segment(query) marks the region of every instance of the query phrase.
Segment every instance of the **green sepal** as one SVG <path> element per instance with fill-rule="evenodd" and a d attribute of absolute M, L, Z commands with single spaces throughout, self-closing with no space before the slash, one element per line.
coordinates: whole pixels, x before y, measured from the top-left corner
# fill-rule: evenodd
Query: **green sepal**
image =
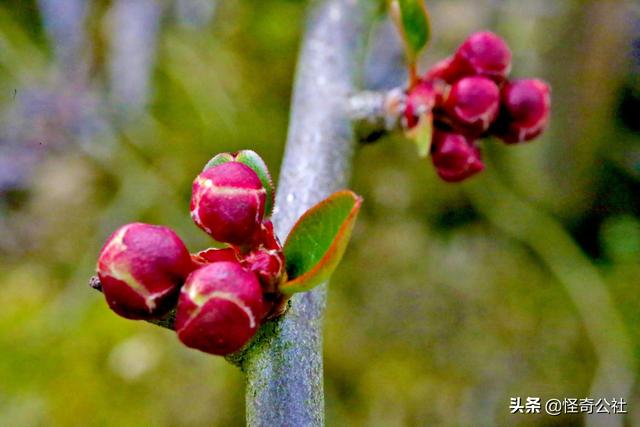
<path fill-rule="evenodd" d="M 220 153 L 216 155 L 211 159 L 209 160 L 205 166 L 204 165 L 203 171 L 205 171 L 213 167 L 232 161 L 234 161 L 234 158 L 232 154 L 225 152 L 224 153 Z"/>
<path fill-rule="evenodd" d="M 430 111 L 427 113 L 421 114 L 416 125 L 406 133 L 407 137 L 413 140 L 416 145 L 419 157 L 424 158 L 429 155 L 431 147 L 433 135 L 433 116 Z"/>
<path fill-rule="evenodd" d="M 251 150 L 242 150 L 235 154 L 235 160 L 248 166 L 255 171 L 261 181 L 263 186 L 266 190 L 265 217 L 269 217 L 272 212 L 275 200 L 275 188 L 270 173 L 266 164 L 262 158 L 255 152 Z"/>

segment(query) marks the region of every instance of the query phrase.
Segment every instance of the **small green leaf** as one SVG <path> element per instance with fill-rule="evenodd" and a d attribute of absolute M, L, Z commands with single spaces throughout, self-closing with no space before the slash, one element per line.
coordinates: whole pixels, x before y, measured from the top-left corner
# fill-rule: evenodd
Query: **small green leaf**
<path fill-rule="evenodd" d="M 430 38 L 430 24 L 427 10 L 423 0 L 394 0 L 391 6 L 397 8 L 398 19 L 397 19 L 400 30 L 403 37 L 408 58 L 410 63 L 414 63 L 419 53 L 426 45 Z"/>
<path fill-rule="evenodd" d="M 224 152 L 225 153 L 220 153 L 216 155 L 207 163 L 203 169 L 203 171 L 205 171 L 211 168 L 234 160 L 234 158 L 232 154 Z"/>
<path fill-rule="evenodd" d="M 414 128 L 407 132 L 407 136 L 413 140 L 417 147 L 418 155 L 419 157 L 424 158 L 428 156 L 430 152 L 433 133 L 433 117 L 431 111 L 420 115 L 418 122 Z"/>
<path fill-rule="evenodd" d="M 244 164 L 252 168 L 258 176 L 266 190 L 266 196 L 265 217 L 271 216 L 275 198 L 275 190 L 273 182 L 267 166 L 263 159 L 255 152 L 251 150 L 241 150 L 235 155 L 235 160 Z"/>
<path fill-rule="evenodd" d="M 310 209 L 302 215 L 294 226 L 285 243 L 284 248 L 288 281 L 281 286 L 281 293 L 290 294 L 307 291 L 329 279 L 331 275 L 339 263 L 350 239 L 351 233 L 361 205 L 362 199 L 354 193 L 348 190 L 344 190 L 335 193 Z"/>

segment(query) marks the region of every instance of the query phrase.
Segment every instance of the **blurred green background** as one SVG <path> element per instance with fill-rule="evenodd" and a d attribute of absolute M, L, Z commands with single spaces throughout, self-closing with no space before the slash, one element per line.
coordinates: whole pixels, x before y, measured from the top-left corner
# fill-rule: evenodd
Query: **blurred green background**
<path fill-rule="evenodd" d="M 366 198 L 351 246 L 330 287 L 325 338 L 327 424 L 331 426 L 581 426 L 585 421 L 579 416 L 509 415 L 509 397 L 611 397 L 606 390 L 629 390 L 627 426 L 640 425 L 640 390 L 637 366 L 640 354 L 640 5 L 636 1 L 560 0 L 429 0 L 434 37 L 421 69 L 450 53 L 469 33 L 487 27 L 506 38 L 514 52 L 513 76 L 539 76 L 553 86 L 553 112 L 550 130 L 536 142 L 510 148 L 492 140 L 482 143 L 488 171 L 459 186 L 440 182 L 429 162 L 416 158 L 414 147 L 398 136 L 358 149 L 352 187 Z M 212 0 L 6 0 L 0 7 L 0 426 L 244 426 L 243 375 L 224 360 L 184 348 L 170 331 L 116 317 L 88 284 L 101 243 L 120 224 L 137 221 L 166 224 L 177 230 L 193 252 L 212 243 L 192 223 L 187 212 L 192 178 L 215 152 L 252 148 L 262 154 L 276 176 L 284 146 L 295 61 L 304 26 L 306 2 L 279 0 L 220 2 Z M 386 21 L 377 21 L 365 81 L 368 87 L 391 87 L 404 81 L 397 40 Z"/>

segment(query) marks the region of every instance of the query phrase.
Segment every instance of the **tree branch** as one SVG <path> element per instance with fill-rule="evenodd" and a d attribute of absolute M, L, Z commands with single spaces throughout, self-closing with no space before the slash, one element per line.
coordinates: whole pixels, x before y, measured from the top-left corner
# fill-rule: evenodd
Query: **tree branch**
<path fill-rule="evenodd" d="M 127 0 L 119 0 L 114 2 L 109 13 L 109 21 L 111 28 L 110 53 L 108 62 L 109 76 L 110 100 L 117 118 L 121 120 L 136 118 L 145 110 L 148 101 L 150 89 L 150 77 L 154 66 L 158 33 L 165 5 L 155 0 L 139 0 L 134 2 Z"/>
<path fill-rule="evenodd" d="M 353 93 L 355 76 L 362 59 L 361 50 L 376 8 L 376 2 L 369 0 L 326 0 L 312 4 L 297 70 L 287 144 L 281 171 L 273 219 L 277 233 L 282 237 L 286 236 L 297 219 L 305 210 L 337 190 L 344 188 L 348 181 L 355 141 L 347 106 L 349 94 Z M 293 297 L 290 310 L 282 317 L 265 325 L 254 343 L 238 360 L 247 377 L 246 404 L 247 424 L 251 426 L 320 426 L 324 424 L 324 411 L 322 351 L 322 321 L 326 298 L 326 284 L 311 291 Z"/>
<path fill-rule="evenodd" d="M 53 45 L 57 64 L 64 69 L 65 73 L 77 78 L 77 73 L 83 74 L 84 69 L 87 65 L 89 58 L 84 57 L 83 48 L 88 38 L 85 25 L 88 7 L 89 3 L 82 0 L 37 0 L 41 12 L 44 26 Z"/>

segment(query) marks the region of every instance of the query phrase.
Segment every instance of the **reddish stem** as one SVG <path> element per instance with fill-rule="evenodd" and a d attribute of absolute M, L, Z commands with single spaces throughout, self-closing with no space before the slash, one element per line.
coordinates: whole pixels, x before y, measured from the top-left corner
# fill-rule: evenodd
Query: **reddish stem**
<path fill-rule="evenodd" d="M 408 63 L 409 84 L 409 90 L 413 89 L 417 84 L 419 79 L 418 76 L 417 70 L 417 66 L 415 61 L 414 61 L 409 64 Z"/>

